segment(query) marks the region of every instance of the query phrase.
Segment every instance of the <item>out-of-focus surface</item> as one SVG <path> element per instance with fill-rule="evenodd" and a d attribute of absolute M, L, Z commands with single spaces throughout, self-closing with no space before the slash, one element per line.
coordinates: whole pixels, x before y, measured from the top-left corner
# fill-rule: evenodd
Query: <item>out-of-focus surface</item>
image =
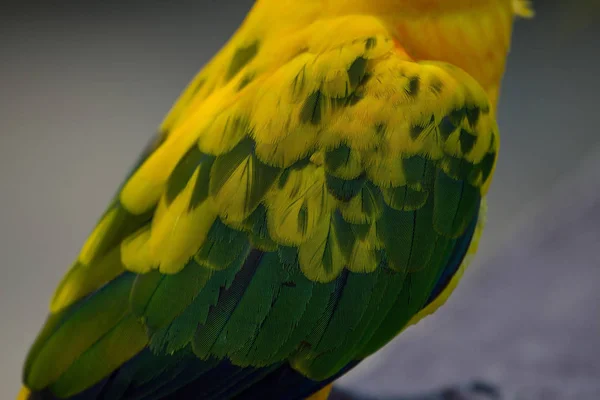
<path fill-rule="evenodd" d="M 366 392 L 387 394 L 412 392 L 480 377 L 497 381 L 509 394 L 519 392 L 522 399 L 600 399 L 600 325 L 598 316 L 600 272 L 600 140 L 596 120 L 600 79 L 595 71 L 600 27 L 592 23 L 599 10 L 537 4 L 537 19 L 518 22 L 501 99 L 499 117 L 502 139 L 499 165 L 489 198 L 488 224 L 479 255 L 456 293 L 439 313 L 411 329 L 343 380 L 343 385 Z M 19 387 L 21 362 L 45 318 L 49 297 L 124 176 L 178 94 L 194 74 L 229 37 L 253 1 L 149 1 L 120 4 L 116 2 L 65 2 L 37 7 L 4 10 L 0 19 L 0 194 L 0 252 L 2 256 L 0 290 L 1 339 L 0 398 L 13 398 Z"/>

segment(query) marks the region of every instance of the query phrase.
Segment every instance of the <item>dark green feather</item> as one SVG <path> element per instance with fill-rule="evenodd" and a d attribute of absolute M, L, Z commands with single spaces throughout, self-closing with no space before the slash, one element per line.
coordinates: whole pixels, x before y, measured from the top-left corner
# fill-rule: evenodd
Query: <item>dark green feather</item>
<path fill-rule="evenodd" d="M 219 287 L 217 292 L 218 300 L 214 307 L 211 308 L 206 318 L 206 322 L 199 325 L 192 343 L 194 353 L 200 358 L 204 360 L 211 358 L 213 346 L 221 334 L 232 314 L 244 295 L 246 288 L 250 283 L 257 268 L 263 253 L 259 251 L 253 250 L 248 256 L 244 264 L 231 283 L 227 288 L 223 288 Z M 222 272 L 230 271 L 228 269 Z"/>
<path fill-rule="evenodd" d="M 194 259 L 202 265 L 207 265 L 214 269 L 225 269 L 236 260 L 246 255 L 249 250 L 249 244 L 247 236 L 245 233 L 231 228 L 221 222 L 218 218 L 213 224 L 207 236 L 207 238 L 198 251 Z"/>
<path fill-rule="evenodd" d="M 362 274 L 348 273 L 348 277 L 340 297 L 336 305 L 331 318 L 320 340 L 310 351 L 310 355 L 302 365 L 309 371 L 311 379 L 323 379 L 337 372 L 337 366 L 342 359 L 350 359 L 348 352 L 349 349 L 343 346 L 345 342 L 360 323 L 367 309 L 377 282 L 378 273 Z"/>
<path fill-rule="evenodd" d="M 415 212 L 416 218 L 415 218 L 410 257 L 407 266 L 407 270 L 413 271 L 432 267 L 429 263 L 433 253 L 438 235 L 433 228 L 433 200 L 429 200 L 424 206 Z"/>
<path fill-rule="evenodd" d="M 323 105 L 324 97 L 319 89 L 311 94 L 307 97 L 301 110 L 299 117 L 301 122 L 306 123 L 310 123 L 316 125 L 320 123 L 322 115 L 322 109 Z"/>
<path fill-rule="evenodd" d="M 382 216 L 377 223 L 377 235 L 384 244 L 390 268 L 399 271 L 408 269 L 412 249 L 416 218 L 416 211 L 401 211 L 393 209 L 389 207 L 384 207 L 384 211 Z"/>
<path fill-rule="evenodd" d="M 218 301 L 220 292 L 229 288 L 245 260 L 246 255 L 242 255 L 226 269 L 221 271 L 214 271 L 206 284 L 187 308 L 169 324 L 152 333 L 150 345 L 153 350 L 158 353 L 171 353 L 184 347 L 191 343 L 199 324 L 205 324 L 207 320 L 210 308 L 216 305 Z"/>
<path fill-rule="evenodd" d="M 170 204 L 187 185 L 191 177 L 200 164 L 202 163 L 203 159 L 209 157 L 202 153 L 196 145 L 193 145 L 177 164 L 170 176 L 167 182 L 165 193 L 167 204 Z"/>
<path fill-rule="evenodd" d="M 168 324 L 189 306 L 200 291 L 206 284 L 211 276 L 212 271 L 199 265 L 192 259 L 178 274 L 161 275 L 161 279 L 149 275 L 139 276 L 132 292 L 131 299 L 132 304 L 136 304 L 137 313 L 141 310 L 143 305 L 144 311 L 140 316 L 150 330 L 156 330 Z M 157 282 L 153 291 L 149 287 L 152 282 Z M 139 290 L 143 285 L 145 290 Z"/>
<path fill-rule="evenodd" d="M 327 174 L 326 177 L 326 182 L 328 190 L 336 199 L 343 201 L 348 201 L 358 194 L 362 188 L 365 183 L 365 177 L 359 177 L 355 179 L 347 180 L 341 179 L 331 175 Z"/>
<path fill-rule="evenodd" d="M 437 175 L 435 184 L 434 207 L 434 211 L 433 220 L 436 231 L 446 236 L 455 238 L 461 235 L 475 215 L 480 199 L 479 189 L 461 180 L 457 180 L 453 179 L 444 172 L 440 170 Z"/>
<path fill-rule="evenodd" d="M 416 190 L 408 186 L 399 186 L 390 188 L 382 189 L 383 197 L 387 205 L 396 210 L 409 211 L 417 210 L 423 206 L 427 200 L 429 192 L 422 190 Z"/>
<path fill-rule="evenodd" d="M 290 354 L 293 348 L 290 344 L 294 340 L 291 336 L 303 315 L 307 311 L 307 307 L 312 296 L 314 286 L 319 284 L 310 281 L 303 275 L 298 266 L 287 269 L 289 276 L 281 284 L 277 298 L 273 303 L 250 348 L 244 355 L 240 354 L 236 357 L 243 357 L 243 364 L 249 363 L 259 366 L 263 366 L 281 361 Z M 288 353 L 281 351 L 287 343 Z M 295 339 L 295 344 L 299 346 L 299 339 Z M 283 265 L 279 264 L 278 268 L 284 269 Z"/>
<path fill-rule="evenodd" d="M 378 350 L 401 331 L 401 330 L 422 307 L 425 303 L 434 284 L 436 278 L 440 273 L 451 253 L 450 240 L 440 237 L 436 244 L 433 254 L 435 255 L 430 262 L 430 267 L 407 274 L 403 282 L 402 287 L 393 303 L 368 341 L 365 341 L 364 345 L 360 353 L 361 356 L 366 356 Z"/>
<path fill-rule="evenodd" d="M 233 77 L 245 66 L 255 57 L 258 52 L 259 48 L 259 42 L 255 41 L 247 46 L 238 48 L 233 56 L 225 77 L 225 81 L 229 81 Z"/>
<path fill-rule="evenodd" d="M 214 345 L 212 351 L 215 356 L 220 358 L 229 356 L 234 363 L 244 365 L 244 354 L 248 350 L 257 334 L 260 327 L 271 309 L 273 303 L 277 298 L 283 282 L 289 278 L 287 271 L 280 265 L 278 256 L 276 252 L 264 253 L 258 267 L 252 278 Z M 238 352 L 241 356 L 238 360 Z"/>

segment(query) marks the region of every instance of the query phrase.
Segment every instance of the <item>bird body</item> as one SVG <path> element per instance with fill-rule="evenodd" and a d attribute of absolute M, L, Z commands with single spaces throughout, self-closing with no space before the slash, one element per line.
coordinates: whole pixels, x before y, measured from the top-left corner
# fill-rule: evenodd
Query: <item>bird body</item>
<path fill-rule="evenodd" d="M 417 320 L 439 308 L 456 285 L 476 247 L 483 223 L 485 196 L 491 180 L 499 146 L 496 105 L 515 12 L 525 10 L 509 0 L 303 0 L 258 0 L 239 30 L 192 81 L 166 117 L 158 135 L 145 152 L 94 229 L 51 301 L 49 318 L 29 354 L 24 370 L 25 398 L 129 399 L 198 398 L 303 398 L 318 392 Z"/>

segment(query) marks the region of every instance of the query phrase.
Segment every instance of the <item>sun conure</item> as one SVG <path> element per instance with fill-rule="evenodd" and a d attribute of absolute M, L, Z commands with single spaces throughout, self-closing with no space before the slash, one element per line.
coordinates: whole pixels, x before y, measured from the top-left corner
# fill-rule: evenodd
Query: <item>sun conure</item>
<path fill-rule="evenodd" d="M 279 399 L 326 398 L 330 383 L 391 340 L 404 328 L 437 309 L 454 289 L 476 247 L 483 220 L 485 196 L 491 180 L 499 148 L 496 107 L 515 16 L 532 14 L 526 3 L 515 0 L 258 0 L 237 32 L 192 81 L 167 116 L 156 137 L 115 196 L 50 301 L 50 315 L 26 358 L 20 399 Z"/>

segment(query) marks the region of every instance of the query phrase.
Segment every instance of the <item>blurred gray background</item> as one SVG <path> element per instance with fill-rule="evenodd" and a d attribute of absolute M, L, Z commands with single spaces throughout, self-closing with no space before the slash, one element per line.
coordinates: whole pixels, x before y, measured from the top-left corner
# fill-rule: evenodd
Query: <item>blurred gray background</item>
<path fill-rule="evenodd" d="M 600 399 L 600 210 L 600 136 L 597 123 L 600 82 L 597 59 L 600 36 L 598 5 L 584 2 L 560 6 L 538 0 L 536 20 L 517 22 L 499 112 L 502 140 L 499 164 L 489 197 L 489 218 L 479 254 L 456 293 L 441 311 L 410 330 L 347 376 L 341 384 L 371 394 L 409 393 L 478 378 L 498 382 L 510 399 Z M 78 2 L 64 1 L 3 9 L 0 19 L 0 258 L 0 316 L 2 322 L 0 348 L 0 399 L 13 398 L 19 387 L 21 366 L 27 350 L 44 321 L 50 296 L 118 185 L 180 91 L 203 64 L 227 40 L 253 1 L 168 1 L 148 0 L 123 3 L 112 1 Z"/>

